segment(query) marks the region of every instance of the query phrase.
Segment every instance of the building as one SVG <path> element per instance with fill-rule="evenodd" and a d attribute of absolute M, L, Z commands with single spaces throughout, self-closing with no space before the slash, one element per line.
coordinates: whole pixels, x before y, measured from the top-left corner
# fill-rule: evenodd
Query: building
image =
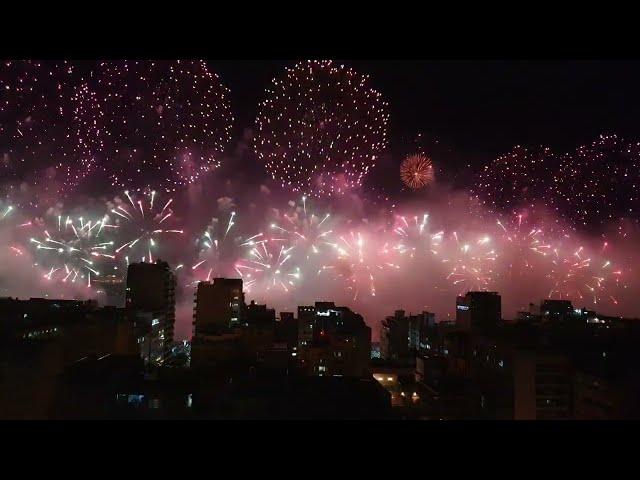
<path fill-rule="evenodd" d="M 425 349 L 427 344 L 427 335 L 428 329 L 435 326 L 435 314 L 428 312 L 423 312 L 417 315 L 412 315 L 406 316 L 404 310 L 396 310 L 393 316 L 386 317 L 381 326 L 380 341 L 380 358 L 390 361 L 401 362 L 413 362 L 417 353 Z"/>
<path fill-rule="evenodd" d="M 314 376 L 325 376 L 370 377 L 371 334 L 371 330 L 365 323 L 361 315 L 355 313 L 346 307 L 336 307 L 333 302 L 316 302 L 313 307 L 305 306 L 298 308 L 300 323 L 304 322 L 307 326 L 302 330 L 305 335 L 304 343 L 299 343 L 300 347 L 297 353 L 300 359 L 300 365 L 304 374 Z M 311 332 L 310 339 L 307 332 Z"/>
<path fill-rule="evenodd" d="M 470 291 L 464 296 L 457 297 L 456 304 L 456 326 L 465 330 L 492 329 L 498 326 L 501 321 L 501 297 L 497 292 L 477 291 Z"/>
<path fill-rule="evenodd" d="M 128 266 L 125 308 L 129 319 L 135 326 L 138 332 L 138 339 L 140 346 L 140 353 L 147 365 L 158 365 L 163 363 L 169 352 L 169 347 L 173 344 L 175 316 L 175 293 L 176 281 L 174 273 L 166 262 L 158 260 L 154 263 L 133 263 Z"/>
<path fill-rule="evenodd" d="M 98 287 L 99 299 L 99 303 L 105 306 L 112 306 L 122 308 L 125 304 L 125 283 L 123 279 L 116 275 L 104 275 L 106 276 L 97 277 L 92 280 L 94 286 Z"/>
<path fill-rule="evenodd" d="M 517 352 L 513 359 L 514 397 L 514 420 L 555 420 L 572 418 L 572 375 L 570 363 L 565 355 L 540 351 L 521 350 Z"/>
<path fill-rule="evenodd" d="M 98 358 L 113 354 L 122 355 L 138 354 L 138 345 L 134 327 L 127 319 L 124 310 L 111 307 L 98 308 L 96 303 L 91 301 L 55 300 L 35 298 L 28 300 L 9 299 L 0 299 L 0 402 L 0 419 L 48 419 L 56 394 L 56 379 L 69 364 L 90 356 Z"/>
<path fill-rule="evenodd" d="M 214 278 L 213 283 L 207 281 L 198 283 L 195 300 L 194 315 L 195 335 L 204 334 L 217 334 L 230 331 L 232 329 L 245 323 L 245 298 L 243 290 L 243 283 L 241 279 Z"/>
<path fill-rule="evenodd" d="M 554 321 L 567 319 L 574 315 L 574 308 L 571 301 L 567 300 L 549 299 L 541 300 L 540 307 L 540 315 L 547 320 Z"/>
<path fill-rule="evenodd" d="M 195 296 L 194 315 L 194 334 L 191 347 L 191 365 L 195 368 L 217 369 L 222 368 L 228 369 L 239 364 L 250 344 L 259 342 L 264 329 L 264 320 L 272 314 L 275 321 L 275 312 L 264 307 L 253 304 L 251 308 L 252 326 L 251 332 L 241 330 L 241 327 L 247 327 L 246 308 L 242 279 L 215 278 L 213 282 L 199 282 Z"/>

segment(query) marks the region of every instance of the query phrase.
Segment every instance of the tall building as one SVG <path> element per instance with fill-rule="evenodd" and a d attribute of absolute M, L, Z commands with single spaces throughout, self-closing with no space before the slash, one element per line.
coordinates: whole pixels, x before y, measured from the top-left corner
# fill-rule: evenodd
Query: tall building
<path fill-rule="evenodd" d="M 572 417 L 572 375 L 570 363 L 565 355 L 534 351 L 519 350 L 514 356 L 513 362 L 514 394 L 514 420 L 547 420 L 568 419 Z"/>
<path fill-rule="evenodd" d="M 133 322 L 138 333 L 138 341 L 140 345 L 140 352 L 147 365 L 157 365 L 163 363 L 168 353 L 169 348 L 173 341 L 175 317 L 175 293 L 176 281 L 174 273 L 166 262 L 158 260 L 154 263 L 134 263 L 129 265 L 127 273 L 126 301 L 125 306 L 129 320 Z"/>
<path fill-rule="evenodd" d="M 98 287 L 99 297 L 99 303 L 105 306 L 123 307 L 125 303 L 125 283 L 123 279 L 116 275 L 106 275 L 101 277 L 97 277 L 92 280 L 93 284 Z"/>
<path fill-rule="evenodd" d="M 215 278 L 213 282 L 199 282 L 196 294 L 194 314 L 195 335 L 202 334 L 219 334 L 244 323 L 245 305 L 245 299 L 243 291 L 243 284 L 241 279 Z"/>
<path fill-rule="evenodd" d="M 336 307 L 333 302 L 316 302 L 313 307 L 303 306 L 298 308 L 299 322 L 305 321 L 305 328 L 301 330 L 305 336 L 299 352 L 302 371 L 308 375 L 317 376 L 339 376 L 364 378 L 370 376 L 371 330 L 365 323 L 362 316 L 345 307 Z"/>
<path fill-rule="evenodd" d="M 501 320 L 501 297 L 497 292 L 479 291 L 470 291 L 464 296 L 457 297 L 456 304 L 456 326 L 465 330 L 490 329 L 498 326 Z"/>
<path fill-rule="evenodd" d="M 199 282 L 195 296 L 194 315 L 194 334 L 191 347 L 191 366 L 195 368 L 226 368 L 238 361 L 244 348 L 243 341 L 250 340 L 247 334 L 243 339 L 239 328 L 246 325 L 246 307 L 242 279 L 215 278 L 213 282 Z M 257 306 L 252 310 L 253 318 L 263 318 L 270 315 L 265 306 Z M 251 332 L 259 335 L 264 329 L 258 328 Z"/>
<path fill-rule="evenodd" d="M 404 310 L 396 310 L 393 316 L 386 317 L 381 326 L 380 341 L 380 355 L 383 360 L 394 360 L 405 359 L 409 357 L 409 322 L 405 314 Z"/>
<path fill-rule="evenodd" d="M 435 314 L 428 312 L 423 312 L 417 315 L 412 315 L 406 316 L 404 310 L 397 310 L 393 316 L 386 317 L 382 322 L 380 338 L 380 358 L 387 360 L 413 360 L 418 352 L 426 348 L 427 329 L 435 326 Z"/>

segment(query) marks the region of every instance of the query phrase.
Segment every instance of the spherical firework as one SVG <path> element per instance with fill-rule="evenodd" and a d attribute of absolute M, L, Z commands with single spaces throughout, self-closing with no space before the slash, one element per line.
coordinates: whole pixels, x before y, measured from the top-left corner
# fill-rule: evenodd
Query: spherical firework
<path fill-rule="evenodd" d="M 299 63 L 287 70 L 286 76 L 274 79 L 272 87 L 267 90 L 268 98 L 261 103 L 256 123 L 256 136 L 254 142 L 254 149 L 259 159 L 263 161 L 269 174 L 284 187 L 307 195 L 326 196 L 340 195 L 360 185 L 370 169 L 375 165 L 377 157 L 386 146 L 386 130 L 388 115 L 385 111 L 386 105 L 379 93 L 369 87 L 368 78 L 342 66 L 334 66 L 331 61 L 310 61 Z"/>
<path fill-rule="evenodd" d="M 617 305 L 619 292 L 625 287 L 623 282 L 622 271 L 614 266 L 611 261 L 599 257 L 594 252 L 590 252 L 582 246 L 576 249 L 556 247 L 552 251 L 553 258 L 551 270 L 547 276 L 552 283 L 548 298 L 569 299 L 576 303 L 588 300 L 594 304 L 610 304 Z"/>
<path fill-rule="evenodd" d="M 399 269 L 399 265 L 389 262 L 385 257 L 385 247 L 376 245 L 373 235 L 365 240 L 361 232 L 352 232 L 347 236 L 340 236 L 338 241 L 333 245 L 335 258 L 331 263 L 322 266 L 318 272 L 320 276 L 329 274 L 346 282 L 347 288 L 353 295 L 353 300 L 356 301 L 363 291 L 365 295 L 376 296 L 376 278 L 379 273 L 389 269 Z"/>
<path fill-rule="evenodd" d="M 517 145 L 512 151 L 495 159 L 481 171 L 475 182 L 474 195 L 491 211 L 500 211 L 512 213 L 520 207 L 532 206 L 537 202 L 548 197 L 549 186 L 545 179 L 551 178 L 555 162 L 555 158 L 549 148 L 542 147 L 530 150 Z"/>
<path fill-rule="evenodd" d="M 296 287 L 301 277 L 301 272 L 298 266 L 293 265 L 291 253 L 292 247 L 285 247 L 280 239 L 274 238 L 261 238 L 262 234 L 258 234 L 255 239 L 251 241 L 251 247 L 245 257 L 236 263 L 236 271 L 244 281 L 244 285 L 248 291 L 257 295 L 264 295 L 268 292 L 277 293 L 289 293 L 291 289 Z"/>
<path fill-rule="evenodd" d="M 91 220 L 86 221 L 81 217 L 74 220 L 69 216 L 58 215 L 55 221 L 49 223 L 45 220 L 41 222 L 42 234 L 36 237 L 30 238 L 30 244 L 38 260 L 34 266 L 47 269 L 44 277 L 50 280 L 58 280 L 64 283 L 68 281 L 72 283 L 86 280 L 87 287 L 91 287 L 91 280 L 114 266 L 115 256 L 113 252 L 114 242 L 108 236 L 115 226 L 108 223 L 106 218 L 95 221 Z"/>
<path fill-rule="evenodd" d="M 494 268 L 497 257 L 496 250 L 492 247 L 490 236 L 482 235 L 471 241 L 463 241 L 456 231 L 454 232 L 446 243 L 443 261 L 450 269 L 446 278 L 457 288 L 459 294 L 473 290 L 487 290 L 491 286 L 494 279 Z"/>
<path fill-rule="evenodd" d="M 6 61 L 0 65 L 0 178 L 41 181 L 40 173 L 47 168 L 60 167 L 68 173 L 73 172 L 70 176 L 63 175 L 60 180 L 65 186 L 64 193 L 68 193 L 81 177 L 90 171 L 94 163 L 94 150 L 100 146 L 100 133 L 96 128 L 95 118 L 98 114 L 95 104 L 84 100 L 91 96 L 85 86 L 80 85 L 76 69 L 66 62 Z M 45 182 L 47 187 L 52 188 L 52 182 Z"/>
<path fill-rule="evenodd" d="M 400 169 L 400 175 L 401 179 L 406 186 L 412 189 L 420 189 L 430 184 L 434 179 L 434 173 L 432 161 L 427 157 L 421 154 L 415 154 L 409 156 L 403 160 Z"/>
<path fill-rule="evenodd" d="M 640 211 L 640 143 L 630 144 L 613 135 L 601 137 L 588 146 L 582 146 L 572 153 L 565 155 L 554 179 L 557 195 L 557 209 L 579 227 L 599 228 L 607 223 L 625 218 L 630 218 L 637 222 Z"/>
<path fill-rule="evenodd" d="M 221 84 L 217 75 L 209 71 L 204 61 L 112 61 L 99 63 L 95 90 L 104 115 L 105 134 L 101 160 L 114 186 L 123 187 L 125 183 L 132 183 L 138 187 L 150 187 L 149 183 L 172 192 L 177 186 L 193 182 L 202 174 L 219 166 L 221 154 L 230 139 L 232 120 L 227 89 Z"/>
<path fill-rule="evenodd" d="M 115 254 L 124 257 L 127 264 L 132 260 L 139 260 L 153 262 L 154 258 L 153 251 L 159 249 L 159 239 L 165 234 L 182 234 L 183 230 L 169 227 L 173 217 L 171 206 L 173 198 L 163 203 L 159 201 L 157 192 L 154 190 L 145 192 L 136 198 L 134 192 L 124 191 L 127 201 L 117 197 L 111 205 L 111 213 L 113 213 L 113 220 L 118 229 L 118 237 L 127 240 L 116 245 Z"/>

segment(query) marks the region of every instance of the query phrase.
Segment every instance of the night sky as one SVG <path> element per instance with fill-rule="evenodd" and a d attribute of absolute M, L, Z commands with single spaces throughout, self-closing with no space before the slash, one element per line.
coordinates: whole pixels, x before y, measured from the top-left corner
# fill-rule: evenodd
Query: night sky
<path fill-rule="evenodd" d="M 456 166 L 485 163 L 516 145 L 547 145 L 558 150 L 568 150 L 591 140 L 601 133 L 610 133 L 635 138 L 640 120 L 640 63 L 632 61 L 406 61 L 358 61 L 337 59 L 336 63 L 344 63 L 371 77 L 372 86 L 383 93 L 390 106 L 390 151 L 403 149 L 405 138 L 421 133 L 425 137 L 434 138 L 457 154 L 446 159 Z M 208 61 L 211 66 L 231 88 L 231 96 L 236 120 L 235 129 L 253 125 L 258 102 L 263 98 L 265 86 L 287 66 L 292 66 L 293 61 Z"/>
<path fill-rule="evenodd" d="M 6 198 L 5 214 L 11 201 L 17 209 L 0 227 L 7 260 L 21 276 L 0 275 L 0 285 L 8 295 L 50 295 L 63 296 L 90 295 L 46 277 L 46 272 L 63 271 L 51 250 L 34 247 L 30 235 L 42 240 L 58 214 L 97 219 L 107 215 L 121 223 L 108 233 L 115 238 L 115 261 L 122 272 L 124 247 L 139 235 L 128 232 L 139 228 L 150 239 L 161 229 L 145 223 L 155 215 L 126 222 L 114 216 L 113 205 L 127 204 L 124 188 L 161 191 L 156 208 L 174 196 L 171 232 L 182 235 L 131 253 L 133 259 L 152 252 L 175 265 L 182 265 L 179 311 L 180 336 L 189 337 L 194 284 L 209 274 L 196 266 L 206 260 L 213 275 L 236 276 L 238 265 L 249 264 L 254 253 L 243 241 L 262 233 L 273 236 L 273 224 L 294 225 L 283 241 L 292 248 L 291 271 L 274 267 L 253 272 L 260 278 L 250 297 L 281 310 L 331 298 L 364 314 L 371 326 L 396 308 L 435 311 L 440 319 L 452 316 L 455 295 L 474 289 L 495 289 L 503 293 L 503 311 L 509 317 L 531 301 L 558 296 L 614 314 L 637 315 L 635 300 L 640 284 L 637 272 L 638 196 L 640 101 L 640 61 L 435 61 L 333 60 L 368 78 L 366 88 L 375 90 L 386 103 L 388 147 L 351 158 L 356 140 L 333 152 L 334 139 L 364 138 L 373 146 L 366 122 L 377 125 L 376 136 L 385 137 L 377 122 L 385 115 L 354 122 L 338 105 L 337 89 L 301 108 L 283 99 L 306 98 L 303 94 L 270 98 L 264 90 L 299 60 L 208 60 L 201 62 L 135 62 L 121 69 L 117 60 L 72 62 L 77 70 L 61 83 L 67 91 L 80 76 L 87 83 L 81 103 L 86 109 L 81 136 L 68 129 L 69 117 L 47 130 L 58 109 L 39 105 L 56 94 L 38 95 L 36 106 L 17 101 L 26 113 L 6 101 L 2 119 L 8 151 L 1 157 L 9 167 L 0 172 Z M 424 188 L 414 191 L 400 180 L 400 162 L 419 151 L 432 159 L 436 179 Z M 359 160 L 376 163 L 360 183 L 332 196 L 318 193 L 323 175 L 340 190 L 346 183 L 326 165 L 334 161 L 352 171 Z M 307 210 L 320 218 L 331 212 L 324 234 L 331 238 L 311 261 L 295 232 L 309 228 Z M 195 177 L 203 157 L 197 148 L 218 137 L 225 146 L 215 155 L 222 165 Z M 290 173 L 303 170 L 295 163 L 305 155 L 317 176 L 301 187 L 292 188 Z M 268 121 L 279 126 L 268 134 L 255 126 L 261 103 L 268 97 L 275 106 Z M 229 93 L 195 87 L 191 80 L 207 78 L 202 71 L 214 72 Z M 232 245 L 220 255 L 203 248 L 202 234 L 208 233 Z M 63 141 L 70 178 L 77 180 L 77 188 L 64 181 L 65 168 L 53 168 L 60 154 L 55 138 Z M 271 271 L 292 283 L 281 291 L 270 290 Z M 49 157 L 33 151 L 15 168 L 18 153 L 40 144 Z M 274 159 L 286 168 L 286 178 L 268 175 Z M 193 141 L 186 161 L 175 153 L 184 140 Z M 14 92 L 23 76 L 7 74 L 7 91 Z M 536 163 L 535 153 L 540 146 L 549 147 L 553 154 Z M 367 106 L 369 89 L 349 105 Z M 233 210 L 232 233 L 220 235 Z M 276 145 L 262 162 L 260 145 Z M 32 137 L 14 128 L 35 125 Z M 92 154 L 77 153 L 79 138 Z M 364 262 L 356 246 L 362 233 Z M 300 139 L 301 146 L 289 147 L 289 138 Z M 304 143 L 318 140 L 318 152 Z M 181 87 L 165 97 L 169 85 Z M 430 214 L 427 227 L 418 224 Z M 513 148 L 524 145 L 531 154 Z M 303 192 L 314 198 L 305 204 Z M 120 182 L 111 181 L 115 170 Z M 288 84 L 294 91 L 301 83 Z"/>

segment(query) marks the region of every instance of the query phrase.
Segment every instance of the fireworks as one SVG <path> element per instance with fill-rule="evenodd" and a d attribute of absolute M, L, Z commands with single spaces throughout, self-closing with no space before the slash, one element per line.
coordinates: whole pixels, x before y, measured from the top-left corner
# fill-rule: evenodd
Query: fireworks
<path fill-rule="evenodd" d="M 420 189 L 431 183 L 434 179 L 434 175 L 433 166 L 431 160 L 422 154 L 415 154 L 407 157 L 402 163 L 400 169 L 400 175 L 401 179 L 406 186 L 412 189 Z"/>
<path fill-rule="evenodd" d="M 115 61 L 100 63 L 97 70 L 96 97 L 91 96 L 89 100 L 100 102 L 103 118 L 102 163 L 114 186 L 123 187 L 125 182 L 147 188 L 149 182 L 171 192 L 179 185 L 190 183 L 220 164 L 219 156 L 229 141 L 232 121 L 227 89 L 220 82 L 217 76 L 210 72 L 203 61 Z"/>
<path fill-rule="evenodd" d="M 385 248 L 381 247 L 376 248 L 374 240 L 367 242 L 361 233 L 350 232 L 349 235 L 340 236 L 338 242 L 333 245 L 336 257 L 335 263 L 322 266 L 317 274 L 329 273 L 346 281 L 348 290 L 353 293 L 353 301 L 357 300 L 361 290 L 365 290 L 371 296 L 376 296 L 376 277 L 378 273 L 390 268 L 399 269 L 398 265 L 389 262 L 384 258 Z"/>
<path fill-rule="evenodd" d="M 222 222 L 215 218 L 198 240 L 199 254 L 198 261 L 191 268 L 196 274 L 200 280 L 210 281 L 213 274 L 220 276 L 230 276 L 236 273 L 236 262 L 240 255 L 239 248 L 251 248 L 263 237 L 262 233 L 246 238 L 234 235 L 234 228 L 236 224 L 236 212 L 231 212 L 226 221 Z M 207 277 L 203 278 L 205 272 Z"/>
<path fill-rule="evenodd" d="M 171 206 L 174 199 L 170 199 L 164 203 L 160 202 L 156 190 L 141 195 L 139 199 L 127 190 L 124 193 L 129 203 L 117 198 L 114 207 L 110 210 L 114 215 L 114 220 L 119 229 L 120 236 L 128 237 L 127 241 L 117 246 L 114 253 L 124 256 L 128 264 L 132 257 L 137 260 L 140 256 L 142 261 L 153 262 L 153 250 L 158 249 L 160 237 L 166 234 L 182 234 L 183 230 L 167 228 L 173 217 Z"/>
<path fill-rule="evenodd" d="M 497 252 L 491 245 L 490 236 L 482 235 L 474 241 L 462 241 L 457 232 L 453 232 L 448 243 L 443 261 L 450 269 L 446 279 L 459 289 L 459 293 L 471 290 L 486 290 L 490 287 L 493 280 L 495 263 L 497 259 Z"/>
<path fill-rule="evenodd" d="M 62 176 L 65 188 L 78 186 L 81 181 L 95 170 L 97 165 L 96 155 L 104 149 L 103 134 L 103 123 L 101 107 L 96 98 L 95 93 L 91 91 L 85 82 L 76 88 L 71 98 L 70 107 L 73 113 L 72 135 L 75 140 L 75 156 L 65 159 L 58 163 L 58 170 Z"/>
<path fill-rule="evenodd" d="M 291 251 L 294 247 L 285 247 L 282 243 L 282 239 L 274 238 L 262 238 L 263 234 L 257 234 L 254 239 L 249 241 L 252 246 L 245 258 L 236 264 L 236 271 L 244 281 L 244 285 L 249 292 L 263 293 L 273 291 L 279 291 L 287 293 L 296 286 L 301 277 L 301 271 L 299 267 L 292 265 L 292 258 Z"/>
<path fill-rule="evenodd" d="M 510 153 L 500 156 L 482 170 L 475 183 L 474 193 L 490 211 L 499 211 L 512 212 L 523 206 L 531 206 L 548 196 L 549 184 L 553 170 L 554 157 L 550 149 L 541 147 L 532 151 L 520 146 L 516 146 Z"/>
<path fill-rule="evenodd" d="M 435 233 L 431 233 L 429 227 L 429 214 L 426 213 L 421 216 L 412 216 L 409 220 L 404 216 L 397 215 L 395 224 L 393 230 L 394 234 L 398 237 L 397 241 L 394 241 L 391 248 L 400 254 L 412 258 L 426 255 L 437 255 L 438 250 L 442 243 L 444 232 L 440 231 Z"/>
<path fill-rule="evenodd" d="M 368 86 L 368 78 L 342 66 L 334 66 L 331 61 L 308 61 L 298 63 L 292 68 L 287 69 L 286 76 L 274 79 L 271 88 L 267 90 L 267 99 L 262 102 L 256 122 L 257 134 L 254 143 L 254 149 L 259 159 L 264 161 L 268 174 L 284 187 L 307 195 L 326 196 L 340 195 L 360 185 L 370 169 L 374 166 L 378 155 L 383 151 L 387 144 L 386 131 L 388 116 L 385 103 L 380 94 Z"/>
<path fill-rule="evenodd" d="M 498 219 L 496 223 L 502 240 L 501 250 L 501 266 L 508 271 L 507 276 L 511 279 L 518 278 L 535 270 L 541 259 L 550 255 L 552 246 L 545 240 L 543 229 L 528 222 L 523 214 L 519 214 L 506 221 Z"/>
<path fill-rule="evenodd" d="M 606 303 L 617 305 L 616 291 L 623 287 L 622 278 L 622 271 L 614 266 L 611 261 L 598 258 L 582 246 L 574 250 L 553 248 L 553 266 L 548 276 L 552 283 L 551 289 L 548 296 L 573 300 L 575 302 L 581 302 L 589 299 L 593 304 Z"/>
<path fill-rule="evenodd" d="M 85 86 L 79 86 L 75 68 L 66 62 L 7 61 L 0 64 L 0 170 L 0 177 L 23 181 L 25 174 L 36 174 L 50 167 L 62 166 L 75 172 L 75 176 L 62 179 L 65 184 L 64 193 L 68 193 L 71 187 L 75 186 L 75 180 L 88 172 L 93 164 L 93 149 L 99 145 L 99 133 L 93 120 L 96 113 L 89 102 L 87 107 L 82 106 L 81 98 L 90 95 Z M 46 182 L 46 187 L 50 187 L 52 182 Z"/>
<path fill-rule="evenodd" d="M 306 196 L 302 196 L 302 208 L 297 208 L 291 213 L 285 213 L 281 222 L 272 224 L 271 228 L 276 235 L 285 237 L 289 246 L 294 246 L 293 252 L 298 259 L 307 261 L 314 257 L 318 257 L 329 248 L 333 245 L 332 238 L 333 231 L 328 224 L 330 221 L 330 213 L 318 215 L 308 210 Z"/>
<path fill-rule="evenodd" d="M 640 143 L 630 144 L 614 136 L 602 136 L 590 145 L 578 148 L 574 153 L 565 155 L 554 179 L 557 195 L 558 210 L 577 225 L 584 227 L 602 227 L 605 223 L 629 217 L 637 221 L 637 216 L 640 211 Z"/>
<path fill-rule="evenodd" d="M 41 236 L 37 238 L 31 237 L 30 243 L 36 254 L 42 261 L 34 266 L 45 266 L 49 269 L 43 276 L 49 280 L 56 279 L 64 283 L 68 281 L 74 283 L 78 280 L 86 280 L 87 286 L 91 288 L 91 279 L 101 275 L 101 266 L 105 267 L 116 258 L 113 252 L 114 241 L 107 238 L 109 231 L 117 227 L 108 223 L 106 218 L 97 221 L 91 220 L 86 221 L 81 217 L 75 220 L 68 216 L 58 215 L 55 224 L 45 225 Z"/>

